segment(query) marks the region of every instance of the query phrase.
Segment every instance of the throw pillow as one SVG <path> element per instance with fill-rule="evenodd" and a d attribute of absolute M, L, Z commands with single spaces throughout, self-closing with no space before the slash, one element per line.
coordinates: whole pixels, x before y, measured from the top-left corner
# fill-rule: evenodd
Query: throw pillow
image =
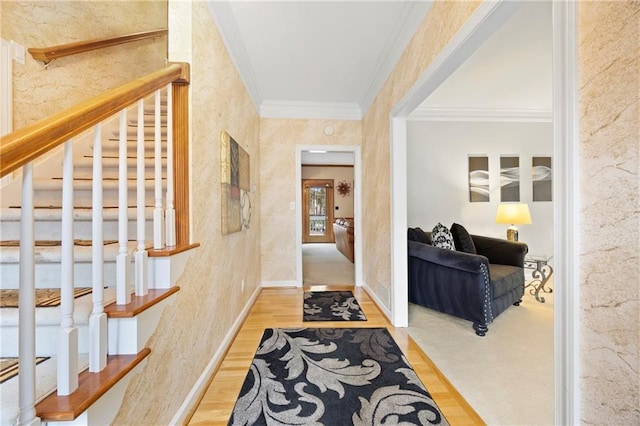
<path fill-rule="evenodd" d="M 418 228 L 409 228 L 408 231 L 408 238 L 409 240 L 419 242 L 425 244 L 431 244 L 430 238 L 429 237 L 421 228 L 417 227 Z"/>
<path fill-rule="evenodd" d="M 453 239 L 456 248 L 460 251 L 467 253 L 473 254 L 477 254 L 477 249 L 476 251 L 475 245 L 470 235 L 466 229 L 461 225 L 453 222 L 450 229 Z"/>
<path fill-rule="evenodd" d="M 456 249 L 454 244 L 453 237 L 449 229 L 440 223 L 438 223 L 433 229 L 431 235 L 431 240 L 433 246 L 445 249 L 454 250 Z"/>

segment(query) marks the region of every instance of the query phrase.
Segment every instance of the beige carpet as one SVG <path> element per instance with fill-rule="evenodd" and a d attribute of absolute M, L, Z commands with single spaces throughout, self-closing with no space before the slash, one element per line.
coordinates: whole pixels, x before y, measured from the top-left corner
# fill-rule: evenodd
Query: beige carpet
<path fill-rule="evenodd" d="M 553 293 L 544 295 L 547 303 L 538 303 L 526 288 L 523 303 L 518 307 L 512 306 L 495 319 L 485 337 L 476 336 L 470 322 L 411 304 L 409 308 L 409 333 L 413 338 L 488 425 L 552 425 L 554 420 L 553 345 Z M 547 285 L 553 288 L 552 276 Z"/>
<path fill-rule="evenodd" d="M 302 245 L 303 275 L 303 286 L 318 285 L 355 285 L 355 279 L 354 264 L 338 251 L 334 243 L 311 243 Z"/>

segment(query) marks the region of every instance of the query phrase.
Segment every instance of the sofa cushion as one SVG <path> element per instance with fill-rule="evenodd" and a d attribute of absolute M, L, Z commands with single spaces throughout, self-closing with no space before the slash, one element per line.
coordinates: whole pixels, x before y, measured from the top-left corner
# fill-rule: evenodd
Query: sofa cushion
<path fill-rule="evenodd" d="M 408 231 L 408 240 L 413 241 L 414 241 L 425 244 L 431 244 L 431 239 L 421 228 L 417 227 L 415 228 L 409 228 Z"/>
<path fill-rule="evenodd" d="M 491 282 L 493 286 L 493 299 L 500 297 L 517 287 L 522 285 L 524 278 L 524 272 L 523 268 L 508 265 L 490 264 L 489 267 L 489 273 Z"/>
<path fill-rule="evenodd" d="M 472 254 L 477 254 L 477 250 L 471 237 L 467 230 L 461 224 L 453 223 L 450 229 L 456 249 L 459 251 L 461 251 Z"/>
<path fill-rule="evenodd" d="M 440 223 L 438 223 L 433 229 L 431 235 L 431 241 L 433 246 L 445 249 L 454 250 L 456 249 L 454 244 L 453 237 L 449 229 Z"/>

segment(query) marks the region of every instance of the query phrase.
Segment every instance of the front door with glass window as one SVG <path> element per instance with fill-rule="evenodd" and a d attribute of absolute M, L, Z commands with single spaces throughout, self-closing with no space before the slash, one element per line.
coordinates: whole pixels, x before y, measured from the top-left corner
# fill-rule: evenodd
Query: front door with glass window
<path fill-rule="evenodd" d="M 302 188 L 303 192 L 303 243 L 329 243 L 334 242 L 333 229 L 333 211 L 334 207 L 333 198 L 333 180 L 315 180 L 303 180 Z"/>

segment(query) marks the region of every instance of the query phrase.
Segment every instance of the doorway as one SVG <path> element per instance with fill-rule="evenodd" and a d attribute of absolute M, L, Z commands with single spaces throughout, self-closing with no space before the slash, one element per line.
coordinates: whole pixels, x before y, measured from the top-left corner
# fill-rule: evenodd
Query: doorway
<path fill-rule="evenodd" d="M 554 247 L 556 287 L 554 291 L 556 306 L 554 310 L 554 354 L 555 424 L 574 424 L 579 422 L 578 337 L 577 324 L 578 320 L 577 291 L 579 257 L 578 252 L 579 233 L 574 218 L 579 216 L 576 161 L 578 149 L 577 70 L 577 5 L 573 2 L 552 2 L 553 26 L 553 113 L 554 151 L 553 166 L 555 179 L 553 192 L 554 206 Z M 502 23 L 509 17 L 510 10 L 517 2 L 483 2 L 473 15 L 391 111 L 392 155 L 391 167 L 392 219 L 392 286 L 391 311 L 394 326 L 407 326 L 407 272 L 406 261 L 407 197 L 406 158 L 407 116 L 432 92 Z"/>
<path fill-rule="evenodd" d="M 305 179 L 302 184 L 303 196 L 303 230 L 302 243 L 334 243 L 333 220 L 334 201 L 333 197 L 334 189 L 334 179 Z"/>
<path fill-rule="evenodd" d="M 296 202 L 291 204 L 292 210 L 295 206 L 297 255 L 296 259 L 296 279 L 298 286 L 302 286 L 304 281 L 303 253 L 307 257 L 311 252 L 302 247 L 319 249 L 312 252 L 321 251 L 331 245 L 341 262 L 347 262 L 352 273 L 350 282 L 358 286 L 362 286 L 362 223 L 361 219 L 362 203 L 362 197 L 359 183 L 361 179 L 361 150 L 360 146 L 318 145 L 297 145 L 296 150 L 296 168 L 295 185 Z M 305 230 L 312 225 L 305 225 L 303 212 L 310 210 L 304 206 L 303 179 L 333 179 L 333 206 L 330 212 L 326 211 L 327 221 L 326 228 L 331 228 L 329 232 L 333 233 L 334 218 L 348 217 L 352 221 L 353 237 L 353 264 L 342 254 L 336 250 L 333 238 L 330 243 L 303 243 Z M 332 169 L 348 169 L 350 177 L 342 176 L 334 177 L 315 174 L 321 166 Z M 347 181 L 350 191 L 348 196 L 342 196 L 346 192 L 340 190 L 343 181 Z M 316 168 L 314 175 L 306 175 L 309 168 Z M 352 210 L 344 204 L 348 198 L 352 199 L 350 203 Z M 303 176 L 303 164 L 305 171 Z"/>

